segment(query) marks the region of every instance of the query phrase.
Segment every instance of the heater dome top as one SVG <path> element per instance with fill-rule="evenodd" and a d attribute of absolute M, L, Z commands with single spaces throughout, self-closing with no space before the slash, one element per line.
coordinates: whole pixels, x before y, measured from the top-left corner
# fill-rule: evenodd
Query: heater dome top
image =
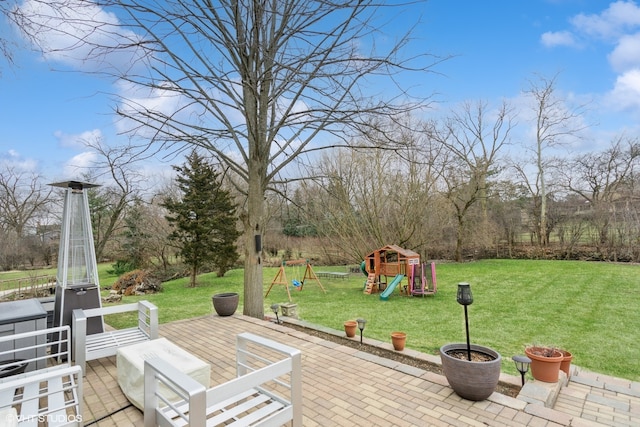
<path fill-rule="evenodd" d="M 66 188 L 71 188 L 75 190 L 79 190 L 97 187 L 101 185 L 86 182 L 76 181 L 66 181 L 62 182 L 48 184 L 55 187 Z"/>

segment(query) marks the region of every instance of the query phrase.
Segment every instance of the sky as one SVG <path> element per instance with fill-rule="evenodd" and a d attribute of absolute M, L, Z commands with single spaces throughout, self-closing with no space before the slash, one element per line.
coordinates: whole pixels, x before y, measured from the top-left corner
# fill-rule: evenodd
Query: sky
<path fill-rule="evenodd" d="M 432 93 L 434 111 L 446 111 L 465 101 L 484 101 L 495 105 L 505 99 L 517 106 L 522 102 L 524 92 L 539 74 L 548 78 L 557 76 L 556 89 L 561 96 L 575 103 L 588 102 L 588 134 L 579 150 L 596 150 L 606 146 L 613 137 L 622 133 L 635 137 L 640 129 L 640 1 L 563 0 L 429 0 L 411 6 L 410 16 L 422 16 L 421 23 L 415 28 L 413 50 L 450 58 L 434 67 L 433 72 L 416 80 L 421 89 Z M 112 95 L 117 83 L 74 71 L 54 57 L 44 58 L 29 49 L 16 49 L 14 66 L 0 57 L 0 167 L 14 166 L 39 172 L 52 180 L 78 179 L 76 166 L 88 166 L 96 157 L 80 142 L 98 136 L 110 145 L 126 143 L 126 136 L 118 134 Z M 19 37 L 3 20 L 0 24 L 0 37 Z M 402 30 L 403 20 L 395 24 Z"/>

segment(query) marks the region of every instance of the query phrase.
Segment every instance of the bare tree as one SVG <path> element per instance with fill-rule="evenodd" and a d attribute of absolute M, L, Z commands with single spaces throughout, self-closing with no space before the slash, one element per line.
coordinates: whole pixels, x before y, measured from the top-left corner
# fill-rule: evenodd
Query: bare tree
<path fill-rule="evenodd" d="M 14 59 L 13 50 L 15 47 L 12 41 L 5 36 L 1 31 L 2 30 L 0 27 L 0 59 L 4 58 L 7 64 L 12 65 Z M 15 5 L 14 3 L 9 1 L 4 0 L 0 2 L 0 18 L 7 21 L 11 21 L 12 13 L 12 9 Z M 2 74 L 2 67 L 0 67 L 0 77 Z M 3 29 L 9 26 L 3 25 Z"/>
<path fill-rule="evenodd" d="M 86 146 L 97 154 L 98 158 L 94 166 L 87 173 L 85 178 L 102 186 L 89 190 L 89 196 L 96 255 L 97 260 L 103 259 L 108 242 L 122 230 L 124 216 L 129 205 L 140 195 L 145 178 L 137 169 L 137 165 L 146 158 L 146 154 L 132 145 L 116 147 L 109 147 L 101 138 L 89 141 L 83 141 Z"/>
<path fill-rule="evenodd" d="M 444 194 L 455 209 L 457 224 L 455 257 L 457 261 L 461 261 L 465 229 L 467 225 L 467 216 L 471 207 L 480 202 L 482 206 L 482 220 L 481 229 L 488 230 L 486 202 L 490 177 L 497 174 L 499 170 L 499 153 L 503 146 L 508 143 L 513 125 L 513 112 L 504 102 L 495 113 L 491 112 L 485 102 L 466 102 L 440 125 L 434 122 L 429 131 L 430 136 L 445 147 L 446 153 L 441 159 L 443 161 L 442 176 L 445 189 Z"/>
<path fill-rule="evenodd" d="M 312 194 L 317 203 L 307 203 L 309 216 L 319 233 L 329 239 L 331 246 L 350 256 L 352 262 L 359 262 L 365 254 L 373 248 L 392 243 L 426 253 L 438 239 L 442 224 L 433 219 L 442 214 L 442 209 L 435 209 L 439 196 L 435 187 L 438 174 L 434 169 L 440 145 L 432 145 L 426 133 L 414 130 L 425 124 L 408 115 L 399 120 L 381 120 L 378 131 L 371 131 L 361 137 L 360 145 L 379 145 L 385 138 L 395 141 L 395 150 L 336 150 L 323 156 L 309 175 L 316 177 L 313 183 L 305 183 L 305 194 Z"/>
<path fill-rule="evenodd" d="M 52 188 L 47 186 L 43 181 L 43 177 L 34 172 L 21 170 L 15 166 L 4 164 L 0 174 L 0 227 L 15 233 L 18 239 L 25 235 L 25 229 L 30 223 L 35 228 L 37 219 L 46 214 L 46 208 L 51 196 Z"/>
<path fill-rule="evenodd" d="M 566 188 L 579 196 L 587 203 L 592 222 L 598 231 L 597 246 L 604 245 L 611 242 L 610 226 L 615 217 L 617 206 L 631 199 L 631 194 L 627 191 L 640 157 L 640 145 L 637 139 L 632 139 L 619 136 L 612 141 L 610 147 L 601 152 L 584 154 L 575 157 L 564 170 Z"/>
<path fill-rule="evenodd" d="M 145 218 L 141 225 L 148 236 L 146 249 L 149 255 L 149 263 L 156 265 L 166 271 L 171 263 L 176 254 L 176 249 L 171 245 L 171 241 L 168 238 L 171 232 L 171 227 L 165 217 L 167 213 L 154 197 L 151 201 L 145 208 Z M 164 193 L 165 196 L 169 193 Z"/>
<path fill-rule="evenodd" d="M 541 246 L 547 246 L 549 235 L 551 230 L 548 223 L 548 210 L 547 205 L 549 194 L 546 178 L 553 161 L 548 154 L 549 150 L 568 143 L 572 139 L 578 138 L 581 131 L 587 128 L 581 119 L 585 109 L 585 105 L 579 105 L 573 108 L 568 106 L 565 99 L 558 96 L 556 89 L 557 75 L 550 78 L 539 76 L 537 81 L 531 81 L 527 93 L 532 99 L 532 107 L 534 114 L 534 121 L 535 139 L 533 147 L 535 166 L 535 180 L 528 178 L 523 167 L 519 166 L 516 168 L 527 182 L 527 187 L 531 189 L 537 211 L 534 216 L 538 218 L 536 230 L 538 242 Z"/>
<path fill-rule="evenodd" d="M 134 64 L 127 68 L 111 67 L 108 72 L 123 72 L 117 76 L 129 83 L 129 91 L 117 112 L 131 124 L 130 130 L 160 146 L 182 151 L 185 144 L 207 149 L 237 175 L 236 185 L 246 196 L 240 216 L 244 227 L 243 246 L 245 250 L 244 313 L 259 318 L 263 316 L 263 279 L 261 253 L 256 252 L 253 236 L 262 236 L 265 225 L 265 193 L 292 162 L 303 159 L 315 150 L 341 141 L 348 146 L 350 129 L 362 130 L 376 125 L 372 117 L 394 115 L 425 106 L 426 100 L 407 97 L 402 80 L 393 78 L 403 71 L 427 72 L 437 60 L 425 54 L 404 58 L 401 51 L 410 41 L 411 25 L 402 24 L 408 30 L 396 40 L 378 43 L 396 10 L 401 11 L 414 2 L 394 2 L 393 6 L 369 0 L 238 0 L 178 2 L 106 1 L 102 3 L 110 19 L 117 15 L 121 21 L 94 22 L 104 15 L 87 11 L 78 18 L 78 10 L 64 10 L 65 31 L 80 31 L 71 45 L 96 43 L 85 55 L 96 58 L 100 50 L 130 52 L 135 55 L 143 51 L 146 71 Z M 365 94 L 366 86 L 379 87 L 381 82 L 392 85 L 394 92 L 387 96 Z M 118 39 L 118 43 L 100 44 L 104 38 L 93 37 L 97 31 L 108 36 L 110 41 Z M 149 102 L 149 95 L 172 101 L 169 109 L 164 102 Z M 55 28 L 55 21 L 40 20 L 48 29 Z"/>
<path fill-rule="evenodd" d="M 43 182 L 43 178 L 37 173 L 3 161 L 0 165 L 0 236 L 2 236 L 2 244 L 0 250 L 1 265 L 6 268 L 13 268 L 28 259 L 33 265 L 35 252 L 30 251 L 35 245 L 38 226 L 47 221 L 47 208 L 51 199 L 52 189 Z"/>

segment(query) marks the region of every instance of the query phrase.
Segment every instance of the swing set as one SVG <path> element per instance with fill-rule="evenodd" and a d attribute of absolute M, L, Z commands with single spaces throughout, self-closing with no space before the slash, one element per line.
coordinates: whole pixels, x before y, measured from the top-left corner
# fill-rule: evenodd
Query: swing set
<path fill-rule="evenodd" d="M 290 282 L 297 290 L 301 291 L 307 279 L 311 279 L 316 281 L 324 293 L 326 293 L 326 291 L 320 282 L 319 279 L 313 270 L 311 265 L 307 259 L 299 259 L 297 260 L 293 260 L 283 261 L 278 272 L 267 290 L 265 297 L 269 295 L 269 293 L 274 285 L 284 285 L 288 295 L 289 302 L 291 302 L 291 296 L 289 288 L 289 282 L 287 281 L 285 269 L 286 266 L 292 266 L 295 268 L 294 272 L 295 278 Z M 302 280 L 298 280 L 299 274 L 299 266 L 304 265 L 306 265 L 305 271 Z"/>

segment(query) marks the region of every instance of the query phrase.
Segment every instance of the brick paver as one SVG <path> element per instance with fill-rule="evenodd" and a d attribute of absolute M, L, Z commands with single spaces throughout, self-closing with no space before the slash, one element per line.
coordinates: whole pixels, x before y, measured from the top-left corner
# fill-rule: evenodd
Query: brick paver
<path fill-rule="evenodd" d="M 384 359 L 378 358 L 349 347 L 339 345 L 269 321 L 262 321 L 240 315 L 227 317 L 209 316 L 160 325 L 160 334 L 212 365 L 211 384 L 215 385 L 235 377 L 235 338 L 238 333 L 249 332 L 268 337 L 300 349 L 303 356 L 303 376 L 304 426 L 505 426 L 587 426 L 606 418 L 625 426 L 629 422 L 640 422 L 638 411 L 640 397 L 632 397 L 625 403 L 606 401 L 617 394 L 613 389 L 637 387 L 623 382 L 610 380 L 608 389 L 604 384 L 599 395 L 591 394 L 591 388 L 579 383 L 568 387 L 558 400 L 558 408 L 551 409 L 494 393 L 487 401 L 473 402 L 462 399 L 451 390 L 443 376 Z M 143 414 L 128 402 L 117 384 L 115 356 L 89 362 L 85 379 L 83 421 L 85 425 L 106 426 L 141 426 Z M 640 394 L 640 387 L 631 392 Z M 598 382 L 597 377 L 588 380 Z"/>

